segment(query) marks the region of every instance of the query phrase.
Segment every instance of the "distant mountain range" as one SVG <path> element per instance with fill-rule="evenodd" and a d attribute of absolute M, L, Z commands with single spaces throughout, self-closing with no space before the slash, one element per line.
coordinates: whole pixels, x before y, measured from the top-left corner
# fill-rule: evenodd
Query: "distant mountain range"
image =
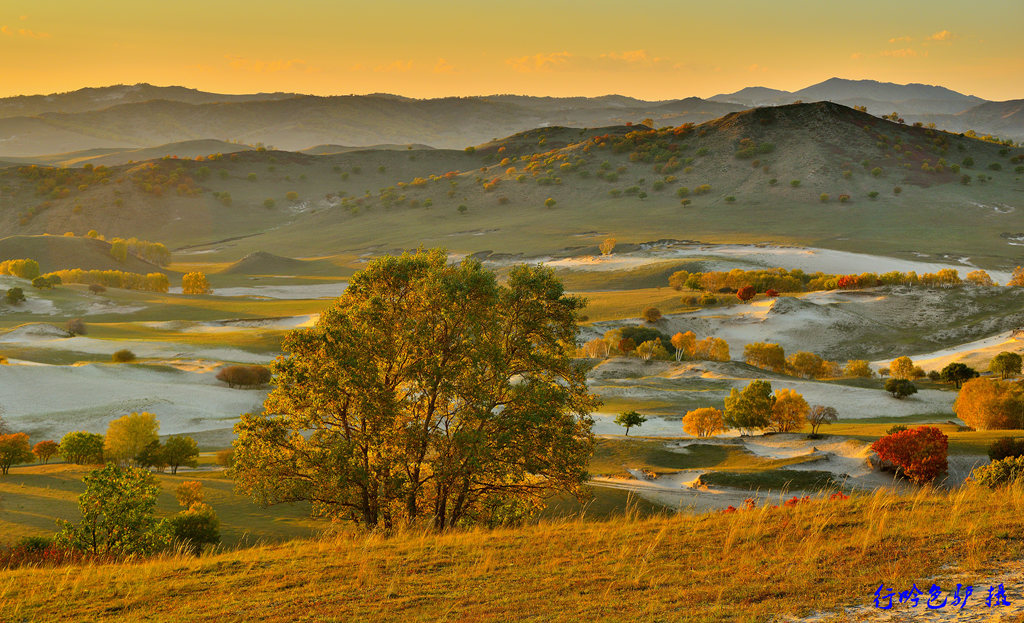
<path fill-rule="evenodd" d="M 833 78 L 794 92 L 752 87 L 706 99 L 691 97 L 677 100 L 645 101 L 618 95 L 561 98 L 503 95 L 420 100 L 385 94 L 320 97 L 290 93 L 230 95 L 203 92 L 181 87 L 161 87 L 145 84 L 91 88 L 60 94 L 0 98 L 0 159 L 9 162 L 46 156 L 52 162 L 75 160 L 51 155 L 90 150 L 139 150 L 171 143 L 213 140 L 253 145 L 260 143 L 295 152 L 319 146 L 427 145 L 438 148 L 461 148 L 542 126 L 600 127 L 651 120 L 657 128 L 689 122 L 700 123 L 752 107 L 827 100 L 850 106 L 864 106 L 874 115 L 897 112 L 909 122 L 922 121 L 955 132 L 973 131 L 1024 141 L 1024 100 L 990 102 L 941 87 L 918 84 L 901 85 L 874 81 Z"/>

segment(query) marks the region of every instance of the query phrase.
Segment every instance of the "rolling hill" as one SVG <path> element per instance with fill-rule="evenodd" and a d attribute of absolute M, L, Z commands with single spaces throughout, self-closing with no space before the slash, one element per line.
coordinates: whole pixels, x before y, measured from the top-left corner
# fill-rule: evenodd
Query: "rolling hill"
<path fill-rule="evenodd" d="M 86 270 L 117 270 L 143 274 L 161 272 L 169 275 L 174 273 L 131 254 L 122 263 L 110 255 L 111 244 L 105 241 L 83 237 L 14 235 L 0 239 L 0 261 L 11 259 L 31 258 L 38 262 L 43 273 L 59 270 L 79 268 Z"/>
<path fill-rule="evenodd" d="M 205 251 L 211 260 L 230 262 L 256 251 L 302 257 L 410 249 L 422 244 L 466 252 L 554 254 L 568 246 L 591 247 L 608 233 L 627 243 L 668 238 L 729 242 L 795 242 L 845 250 L 891 254 L 958 254 L 990 267 L 1012 268 L 1017 259 L 1012 237 L 1023 230 L 1021 150 L 937 130 L 894 123 L 834 103 L 822 102 L 733 112 L 709 122 L 652 130 L 644 126 L 541 127 L 478 144 L 467 150 L 419 149 L 376 149 L 317 156 L 291 152 L 252 150 L 198 160 L 162 159 L 128 165 L 75 169 L 17 168 L 0 171 L 0 229 L 35 234 L 96 229 L 110 235 L 161 240 L 174 247 Z"/>

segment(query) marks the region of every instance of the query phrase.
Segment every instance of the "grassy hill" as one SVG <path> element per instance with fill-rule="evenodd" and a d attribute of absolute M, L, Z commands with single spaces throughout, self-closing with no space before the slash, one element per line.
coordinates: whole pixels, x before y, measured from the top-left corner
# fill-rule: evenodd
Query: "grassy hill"
<path fill-rule="evenodd" d="M 301 260 L 283 257 L 264 252 L 254 252 L 222 269 L 218 274 L 243 275 L 338 275 L 344 272 L 341 268 L 326 260 Z"/>
<path fill-rule="evenodd" d="M 156 272 L 171 273 L 167 270 L 131 254 L 122 263 L 110 255 L 111 244 L 105 241 L 83 237 L 16 235 L 0 238 L 0 260 L 27 258 L 37 260 L 43 273 L 64 269 L 80 268 L 86 270 L 117 270 L 144 274 Z"/>
<path fill-rule="evenodd" d="M 722 242 L 800 243 L 837 249 L 894 255 L 917 253 L 967 256 L 980 266 L 1012 268 L 1018 260 L 1010 237 L 1024 230 L 1024 213 L 1017 209 L 1023 189 L 1021 150 L 927 128 L 892 123 L 836 104 L 822 102 L 741 111 L 691 128 L 651 130 L 643 126 L 539 128 L 477 145 L 472 150 L 364 150 L 321 156 L 258 149 L 202 160 L 166 159 L 99 169 L 6 169 L 0 173 L 0 228 L 25 233 L 97 230 L 113 235 L 161 239 L 173 246 L 211 251 L 210 261 L 230 262 L 256 250 L 291 257 L 404 250 L 424 244 L 468 252 L 544 254 L 591 247 L 607 234 L 631 243 L 670 238 Z"/>
<path fill-rule="evenodd" d="M 772 621 L 782 617 L 861 607 L 870 615 L 880 581 L 898 591 L 942 573 L 941 588 L 951 591 L 956 582 L 975 585 L 973 610 L 981 609 L 989 579 L 1017 568 L 1002 564 L 1024 554 L 1019 509 L 1024 500 L 1021 489 L 995 493 L 971 488 L 948 494 L 924 488 L 906 496 L 883 491 L 840 501 L 819 500 L 782 508 L 765 507 L 728 514 L 641 518 L 622 516 L 603 521 L 563 520 L 515 528 L 465 530 L 442 535 L 413 531 L 389 537 L 340 529 L 337 535 L 193 558 L 181 556 L 149 561 L 66 569 L 21 569 L 6 572 L 0 614 L 4 619 L 61 621 L 138 620 L 156 621 L 295 620 L 426 621 L 447 620 L 504 621 L 513 611 L 519 621 Z"/>

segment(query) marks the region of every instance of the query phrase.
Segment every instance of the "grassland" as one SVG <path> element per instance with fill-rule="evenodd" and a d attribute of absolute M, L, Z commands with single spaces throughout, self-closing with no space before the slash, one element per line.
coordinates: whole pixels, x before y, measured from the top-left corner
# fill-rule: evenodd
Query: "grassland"
<path fill-rule="evenodd" d="M 517 621 L 771 621 L 782 615 L 799 615 L 869 604 L 880 583 L 904 591 L 913 581 L 922 586 L 941 573 L 944 590 L 955 582 L 980 583 L 1004 563 L 1024 556 L 1024 530 L 1018 518 L 1024 509 L 1024 491 L 1018 488 L 996 492 L 969 488 L 947 494 L 927 489 L 904 495 L 881 491 L 841 501 L 817 501 L 788 508 L 765 507 L 729 514 L 657 516 L 645 519 L 620 515 L 603 521 L 565 519 L 516 528 L 474 529 L 439 535 L 414 531 L 388 536 L 343 530 L 337 535 L 194 558 L 174 556 L 151 561 L 60 569 L 9 570 L 0 581 L 0 616 L 9 620 L 86 621 L 296 621 L 365 621 L 508 620 L 512 612 Z"/>

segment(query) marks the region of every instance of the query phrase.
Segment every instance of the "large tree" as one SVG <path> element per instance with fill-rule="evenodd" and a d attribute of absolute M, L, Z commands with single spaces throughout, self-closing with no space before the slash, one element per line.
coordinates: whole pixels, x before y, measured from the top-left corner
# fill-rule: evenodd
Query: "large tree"
<path fill-rule="evenodd" d="M 25 433 L 13 433 L 15 434 L 0 435 L 0 475 L 7 475 L 9 468 L 15 464 L 31 462 L 35 457 L 30 444 L 28 435 Z"/>
<path fill-rule="evenodd" d="M 78 464 L 103 463 L 104 435 L 82 431 L 68 432 L 62 439 L 59 445 L 59 452 L 66 461 Z"/>
<path fill-rule="evenodd" d="M 263 503 L 308 500 L 317 514 L 353 519 L 366 525 L 387 527 L 428 519 L 438 530 L 475 520 L 500 521 L 533 506 L 555 491 L 581 492 L 593 443 L 589 413 L 599 404 L 587 390 L 584 374 L 571 358 L 582 299 L 568 296 L 549 268 L 518 266 L 510 272 L 506 285 L 498 285 L 495 275 L 471 259 L 451 266 L 441 250 L 378 259 L 352 278 L 346 291 L 313 328 L 293 331 L 284 342 L 285 355 L 274 364 L 275 387 L 264 404 L 265 415 L 246 414 L 236 428 L 235 474 L 240 488 Z"/>
<path fill-rule="evenodd" d="M 730 391 L 730 395 L 725 398 L 725 422 L 727 426 L 748 432 L 754 430 L 769 428 L 775 400 L 770 383 L 763 380 L 753 380 L 741 392 L 734 388 Z"/>
<path fill-rule="evenodd" d="M 110 422 L 105 438 L 103 449 L 105 458 L 124 464 L 135 460 L 146 447 L 151 443 L 158 440 L 159 422 L 153 414 L 146 412 L 129 414 Z"/>
<path fill-rule="evenodd" d="M 1019 354 L 1007 351 L 1004 351 L 995 356 L 990 363 L 989 367 L 989 371 L 1000 376 L 1004 380 L 1010 376 L 1019 375 L 1022 369 L 1022 359 Z"/>

